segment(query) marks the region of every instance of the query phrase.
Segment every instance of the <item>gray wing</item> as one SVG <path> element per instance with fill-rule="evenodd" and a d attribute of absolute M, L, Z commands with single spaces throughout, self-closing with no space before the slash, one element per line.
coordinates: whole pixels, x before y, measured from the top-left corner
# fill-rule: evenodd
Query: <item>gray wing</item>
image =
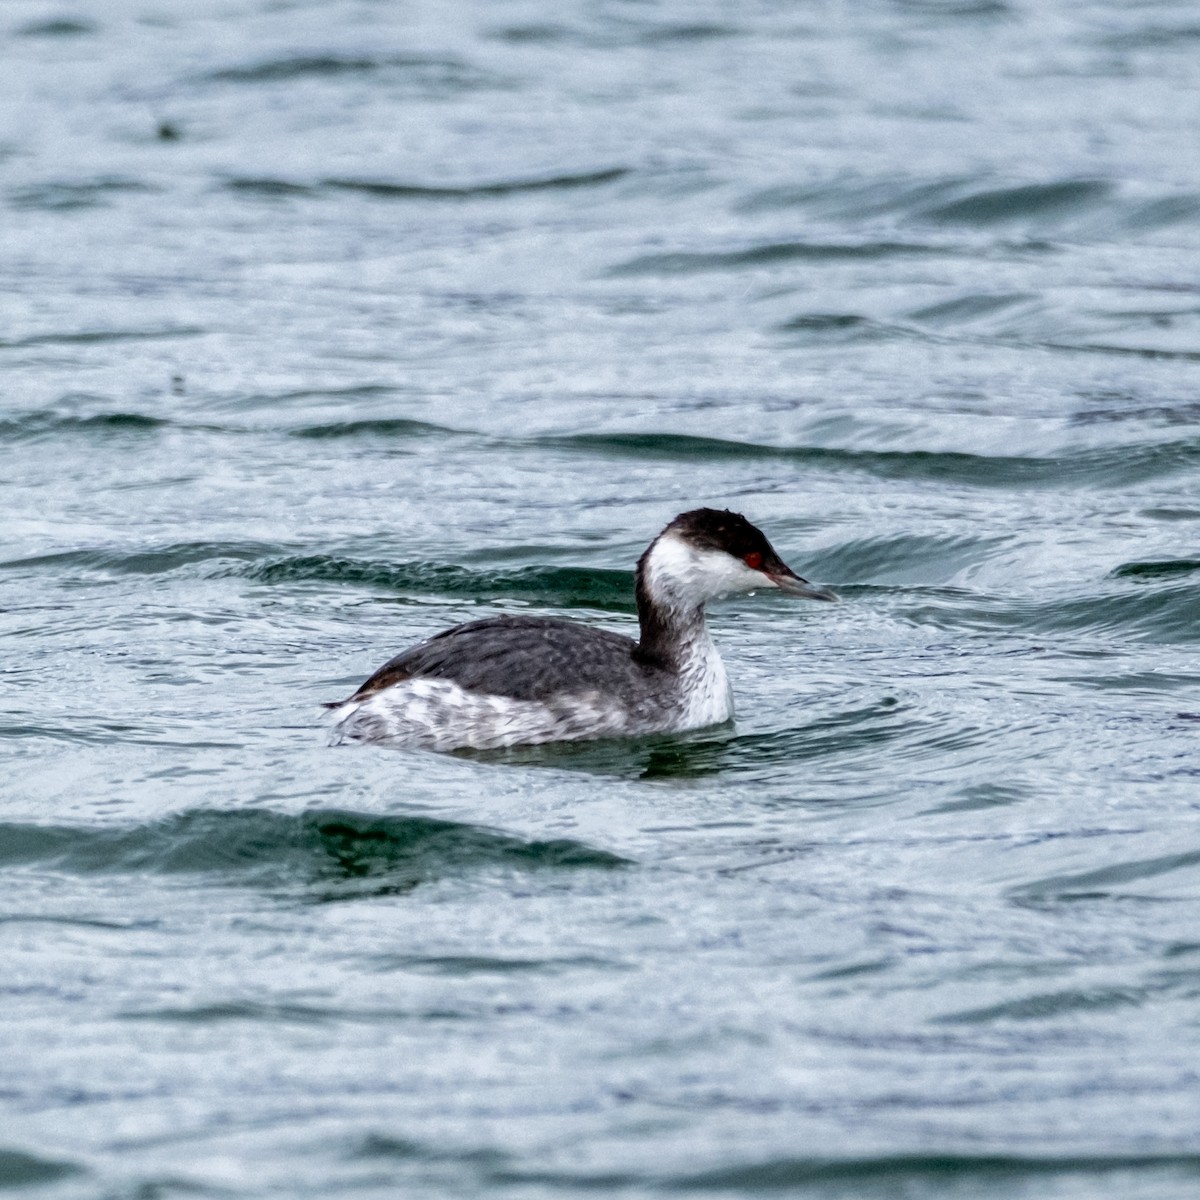
<path fill-rule="evenodd" d="M 469 690 L 521 700 L 541 700 L 563 692 L 577 692 L 594 688 L 617 689 L 638 679 L 644 688 L 647 668 L 634 659 L 635 642 L 615 633 L 552 618 L 503 616 L 456 626 L 399 654 L 370 676 L 350 699 L 359 699 L 409 678 L 445 679 Z"/>

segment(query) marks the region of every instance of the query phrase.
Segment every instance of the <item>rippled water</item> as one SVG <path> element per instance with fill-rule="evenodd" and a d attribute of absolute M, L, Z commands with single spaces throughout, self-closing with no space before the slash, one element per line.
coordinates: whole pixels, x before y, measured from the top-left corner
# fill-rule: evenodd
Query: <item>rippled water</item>
<path fill-rule="evenodd" d="M 6 691 L 0 835 L 0 1187 L 47 1197 L 742 1196 L 1192 1197 L 1200 1183 L 1200 394 L 1200 64 L 1195 7 L 1175 2 L 588 3 L 411 4 L 13 0 L 0 15 L 0 583 Z M 712 613 L 740 705 L 738 725 L 673 739 L 463 756 L 326 748 L 319 710 L 408 643 L 456 621 L 520 608 L 632 631 L 632 561 L 666 519 L 701 502 L 745 510 L 800 572 L 843 593 L 838 607 L 760 595 Z"/>

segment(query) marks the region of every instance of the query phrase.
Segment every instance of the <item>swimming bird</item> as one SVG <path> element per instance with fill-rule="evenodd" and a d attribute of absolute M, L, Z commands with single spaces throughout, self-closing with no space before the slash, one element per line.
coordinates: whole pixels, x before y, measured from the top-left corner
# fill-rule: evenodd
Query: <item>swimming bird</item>
<path fill-rule="evenodd" d="M 770 587 L 794 596 L 832 602 L 836 595 L 801 578 L 781 560 L 762 532 L 739 513 L 702 507 L 676 516 L 642 553 L 635 570 L 640 639 L 547 616 L 503 615 L 458 625 L 400 653 L 377 670 L 347 699 L 325 705 L 334 711 L 333 743 L 379 743 L 439 750 L 482 749 L 690 730 L 726 722 L 734 712 L 728 676 L 705 623 L 705 603 L 722 596 Z"/>

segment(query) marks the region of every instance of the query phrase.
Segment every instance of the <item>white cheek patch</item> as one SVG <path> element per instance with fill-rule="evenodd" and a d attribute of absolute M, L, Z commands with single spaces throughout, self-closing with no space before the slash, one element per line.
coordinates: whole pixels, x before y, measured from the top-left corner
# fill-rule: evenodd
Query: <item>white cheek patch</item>
<path fill-rule="evenodd" d="M 668 533 L 659 538 L 652 548 L 647 565 L 651 589 L 661 596 L 668 597 L 681 605 L 692 607 L 718 597 L 773 586 L 767 576 L 746 566 L 743 562 L 724 552 L 698 548 Z"/>
<path fill-rule="evenodd" d="M 765 577 L 759 572 L 754 571 L 738 560 L 725 553 L 701 551 L 697 556 L 700 563 L 700 577 L 707 583 L 710 593 L 714 597 L 752 590 L 766 582 Z"/>

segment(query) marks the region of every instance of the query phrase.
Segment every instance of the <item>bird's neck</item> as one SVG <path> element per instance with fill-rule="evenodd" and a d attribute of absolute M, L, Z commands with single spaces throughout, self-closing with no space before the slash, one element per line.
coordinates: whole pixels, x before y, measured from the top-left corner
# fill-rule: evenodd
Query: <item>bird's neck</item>
<path fill-rule="evenodd" d="M 688 548 L 673 539 L 659 537 L 647 550 L 638 562 L 636 576 L 636 595 L 640 628 L 640 638 L 636 652 L 640 661 L 678 671 L 698 648 L 710 641 L 705 621 L 704 596 L 696 586 L 687 562 Z"/>

